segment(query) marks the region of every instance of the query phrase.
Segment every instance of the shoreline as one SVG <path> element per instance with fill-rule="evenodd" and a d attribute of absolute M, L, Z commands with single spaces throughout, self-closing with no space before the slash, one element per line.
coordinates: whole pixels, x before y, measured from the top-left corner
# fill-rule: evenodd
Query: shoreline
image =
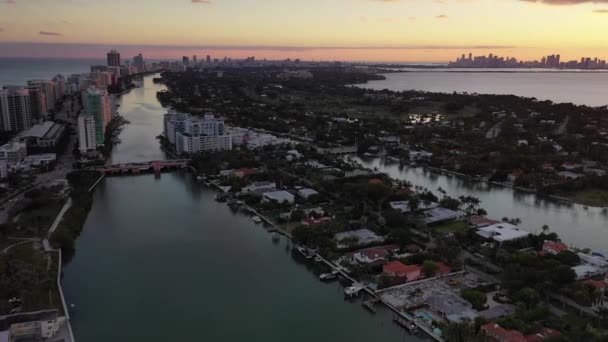
<path fill-rule="evenodd" d="M 343 268 L 328 260 L 319 254 L 315 252 L 313 257 L 318 257 L 333 271 L 337 271 L 343 277 L 351 282 L 351 286 L 360 285 L 362 286 L 361 290 L 365 291 L 385 307 L 390 310 L 395 314 L 411 323 L 413 323 L 429 337 L 436 341 L 441 342 L 445 341 L 442 337 L 432 332 L 430 328 L 422 324 L 412 316 L 406 313 L 401 311 L 380 297 L 378 293 L 391 288 L 375 291 L 368 286 L 364 286 L 346 272 Z M 295 245 L 297 245 L 289 233 L 253 208 L 246 204 L 241 205 L 245 210 L 247 214 L 252 214 L 259 217 L 264 223 L 270 225 L 273 229 L 264 229 L 269 233 L 277 233 L 283 236 Z M 214 182 L 207 182 L 203 184 L 209 188 L 213 188 L 222 193 L 228 193 Z M 424 281 L 460 274 L 462 272 L 456 272 L 449 275 L 436 277 L 423 280 Z M 194 175 L 198 176 L 201 174 L 192 166 L 189 168 Z M 398 286 L 406 286 L 410 283 Z M 254 217 L 250 215 L 248 217 Z M 411 334 L 411 336 L 416 336 Z"/>

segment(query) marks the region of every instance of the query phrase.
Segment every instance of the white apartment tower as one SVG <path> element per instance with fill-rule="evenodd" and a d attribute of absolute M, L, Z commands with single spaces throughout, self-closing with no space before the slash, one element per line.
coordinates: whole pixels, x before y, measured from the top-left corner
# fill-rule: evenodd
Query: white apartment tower
<path fill-rule="evenodd" d="M 79 149 L 82 154 L 86 154 L 88 152 L 95 151 L 98 145 L 97 141 L 96 132 L 96 128 L 95 117 L 92 115 L 85 115 L 87 114 L 78 116 L 78 123 L 79 145 Z"/>
<path fill-rule="evenodd" d="M 19 87 L 7 87 L 5 88 L 0 88 L 0 130 L 5 131 L 20 131 L 28 129 L 32 126 L 32 105 L 29 91 L 27 88 Z"/>

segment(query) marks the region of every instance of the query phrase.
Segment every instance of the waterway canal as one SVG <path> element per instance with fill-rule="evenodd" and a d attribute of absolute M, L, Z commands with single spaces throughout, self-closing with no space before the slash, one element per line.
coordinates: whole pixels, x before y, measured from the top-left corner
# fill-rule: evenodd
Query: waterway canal
<path fill-rule="evenodd" d="M 600 208 L 586 208 L 581 205 L 554 200 L 527 192 L 518 191 L 511 188 L 467 179 L 451 175 L 444 175 L 431 172 L 422 168 L 402 167 L 397 163 L 380 158 L 366 159 L 355 157 L 354 160 L 371 169 L 377 168 L 381 172 L 386 173 L 393 178 L 407 180 L 413 184 L 425 187 L 438 195 L 437 189 L 440 187 L 453 197 L 470 195 L 479 198 L 482 202 L 481 207 L 485 209 L 491 218 L 500 219 L 504 217 L 511 218 L 520 218 L 522 222 L 521 227 L 533 233 L 540 233 L 543 225 L 548 225 L 551 231 L 555 232 L 567 243 L 580 248 L 590 248 L 596 251 L 608 251 L 608 213 Z"/>
<path fill-rule="evenodd" d="M 130 176 L 104 179 L 95 190 L 93 206 L 77 244 L 76 256 L 66 268 L 63 281 L 68 303 L 76 305 L 73 323 L 76 339 L 84 342 L 181 341 L 345 341 L 419 341 L 391 323 L 392 312 L 382 309 L 374 316 L 361 308 L 361 303 L 344 301 L 343 288 L 339 283 L 321 283 L 308 265 L 297 260 L 292 254 L 289 242 L 283 238 L 273 242 L 270 234 L 242 214 L 232 212 L 226 205 L 214 202 L 214 192 L 197 183 L 190 174 L 184 172 L 164 173 L 159 180 L 152 175 Z M 112 162 L 142 161 L 166 158 L 155 139 L 162 129 L 162 116 L 165 111 L 158 103 L 155 95 L 163 86 L 153 84 L 152 77 L 146 77 L 143 85 L 122 97 L 119 112 L 131 122 L 120 135 L 122 143 L 114 150 Z"/>

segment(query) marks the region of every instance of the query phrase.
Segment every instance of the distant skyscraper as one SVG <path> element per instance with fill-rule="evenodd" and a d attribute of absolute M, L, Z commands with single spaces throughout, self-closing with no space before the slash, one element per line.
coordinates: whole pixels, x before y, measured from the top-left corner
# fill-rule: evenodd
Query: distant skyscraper
<path fill-rule="evenodd" d="M 183 66 L 184 65 L 186 66 L 189 65 L 189 58 L 187 56 L 183 56 L 182 59 Z"/>
<path fill-rule="evenodd" d="M 133 58 L 133 65 L 137 70 L 138 73 L 144 72 L 145 70 L 143 56 L 141 53 L 139 54 Z"/>
<path fill-rule="evenodd" d="M 211 63 L 211 57 L 212 56 L 208 55 L 206 57 L 206 63 Z"/>
<path fill-rule="evenodd" d="M 0 130 L 5 131 L 20 131 L 28 129 L 32 126 L 31 111 L 31 100 L 29 92 L 27 88 L 19 87 L 9 87 L 5 88 L 0 88 Z"/>
<path fill-rule="evenodd" d="M 193 63 L 196 64 L 197 64 L 197 56 L 195 55 L 193 55 Z"/>
<path fill-rule="evenodd" d="M 120 53 L 119 53 L 115 50 L 111 50 L 111 51 L 107 53 L 107 64 L 108 66 L 119 67 L 121 64 Z"/>

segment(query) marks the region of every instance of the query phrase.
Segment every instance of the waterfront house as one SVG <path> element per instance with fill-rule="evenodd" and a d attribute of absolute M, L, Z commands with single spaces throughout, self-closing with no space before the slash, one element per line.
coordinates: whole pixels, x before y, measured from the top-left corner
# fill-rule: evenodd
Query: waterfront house
<path fill-rule="evenodd" d="M 412 210 L 409 204 L 409 201 L 395 201 L 389 203 L 392 209 L 397 210 L 403 213 L 408 213 Z M 435 208 L 439 207 L 438 206 L 438 204 L 433 202 L 426 204 L 424 202 L 420 202 L 417 210 L 427 210 Z"/>
<path fill-rule="evenodd" d="M 526 335 L 525 337 L 527 342 L 541 342 L 547 340 L 555 340 L 560 338 L 562 334 L 558 331 L 554 329 L 544 327 L 539 333 L 531 335 Z"/>
<path fill-rule="evenodd" d="M 555 255 L 559 254 L 561 252 L 568 250 L 568 246 L 562 242 L 558 242 L 547 240 L 543 242 L 542 251 L 543 254 L 547 253 Z"/>
<path fill-rule="evenodd" d="M 460 212 L 440 207 L 436 207 L 438 208 L 433 208 L 424 212 L 424 216 L 425 216 L 424 220 L 426 224 L 431 224 L 455 220 L 462 217 L 462 212 Z"/>
<path fill-rule="evenodd" d="M 332 221 L 333 220 L 329 217 L 323 217 L 319 218 L 306 218 L 301 221 L 302 225 L 309 226 L 318 226 L 326 224 Z"/>
<path fill-rule="evenodd" d="M 338 248 L 344 248 L 348 247 L 352 245 L 357 246 L 361 246 L 370 245 L 376 243 L 380 243 L 384 241 L 384 238 L 367 229 L 360 229 L 358 230 L 348 231 L 335 234 L 334 238 L 338 242 L 337 245 Z M 350 239 L 353 243 L 347 243 Z"/>
<path fill-rule="evenodd" d="M 276 190 L 276 184 L 275 182 L 265 181 L 261 181 L 259 182 L 254 182 L 243 189 L 244 192 L 251 192 L 260 193 L 272 191 Z"/>
<path fill-rule="evenodd" d="M 384 246 L 374 247 L 363 249 L 353 252 L 346 254 L 345 256 L 350 262 L 364 264 L 384 264 L 388 258 L 391 254 L 399 251 L 399 245 L 388 245 Z"/>
<path fill-rule="evenodd" d="M 602 271 L 598 268 L 592 265 L 588 264 L 584 264 L 576 266 L 575 266 L 571 268 L 575 273 L 576 275 L 576 279 L 579 280 L 588 278 L 596 276 L 602 274 Z"/>
<path fill-rule="evenodd" d="M 263 195 L 263 201 L 281 203 L 287 203 L 291 204 L 294 203 L 294 195 L 286 191 L 282 190 L 277 191 L 264 192 Z"/>
<path fill-rule="evenodd" d="M 487 239 L 491 239 L 499 243 L 516 240 L 527 237 L 530 233 L 520 230 L 517 226 L 504 222 L 499 223 L 480 228 L 477 233 L 479 235 Z"/>
<path fill-rule="evenodd" d="M 478 215 L 473 215 L 468 218 L 468 220 L 470 225 L 475 228 L 480 228 L 499 223 L 501 221 L 490 219 L 486 217 Z"/>
<path fill-rule="evenodd" d="M 388 263 L 383 266 L 383 273 L 389 276 L 403 278 L 408 282 L 418 280 L 422 277 L 422 267 L 419 265 L 406 265 L 398 261 L 393 261 Z"/>
<path fill-rule="evenodd" d="M 481 326 L 481 331 L 484 335 L 488 337 L 490 341 L 501 342 L 527 342 L 525 337 L 521 332 L 514 330 L 508 330 L 503 328 L 499 325 L 495 323 L 488 323 Z"/>
<path fill-rule="evenodd" d="M 560 171 L 562 172 L 558 172 L 558 175 L 564 179 L 570 179 L 574 180 L 585 176 L 582 174 L 577 173 L 568 171 Z"/>

